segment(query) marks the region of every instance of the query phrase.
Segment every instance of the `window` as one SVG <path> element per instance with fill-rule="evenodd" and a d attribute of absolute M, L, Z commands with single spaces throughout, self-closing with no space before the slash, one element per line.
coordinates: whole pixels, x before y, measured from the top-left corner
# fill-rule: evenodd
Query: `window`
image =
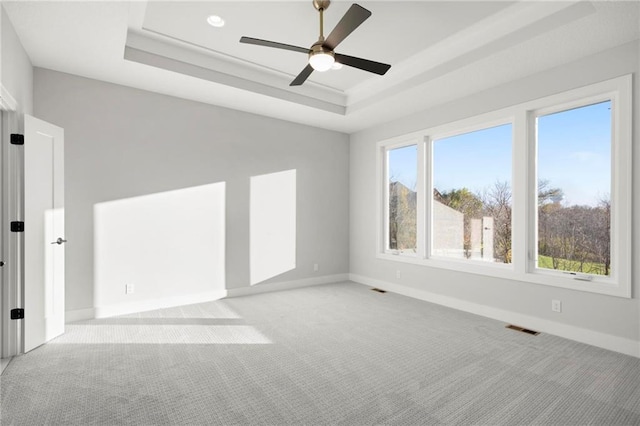
<path fill-rule="evenodd" d="M 382 210 L 378 254 L 381 258 L 547 285 L 624 297 L 631 295 L 631 128 L 631 76 L 625 76 L 463 120 L 427 129 L 379 143 Z"/>
<path fill-rule="evenodd" d="M 505 263 L 511 263 L 511 222 L 512 124 L 497 126 L 434 140 L 432 146 L 433 196 L 431 218 L 431 255 L 453 258 Z"/>
<path fill-rule="evenodd" d="M 537 141 L 537 177 L 538 181 L 537 202 L 537 268 L 609 276 L 611 267 L 611 100 L 543 115 L 536 117 Z"/>
<path fill-rule="evenodd" d="M 387 227 L 387 249 L 402 252 L 410 252 L 415 253 L 416 249 L 417 231 L 416 189 L 418 164 L 417 157 L 417 145 L 406 146 L 386 150 L 387 168 L 386 172 L 387 200 Z"/>

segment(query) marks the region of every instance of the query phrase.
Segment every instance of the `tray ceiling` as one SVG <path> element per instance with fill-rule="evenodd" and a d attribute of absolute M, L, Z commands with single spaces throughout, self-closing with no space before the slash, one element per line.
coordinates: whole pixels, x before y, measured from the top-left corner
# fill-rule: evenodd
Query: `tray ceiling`
<path fill-rule="evenodd" d="M 373 12 L 371 16 L 335 50 L 342 53 L 392 64 L 391 70 L 383 77 L 347 67 L 322 73 L 314 72 L 304 85 L 290 88 L 289 83 L 306 64 L 305 54 L 238 43 L 242 35 L 308 47 L 318 38 L 318 14 L 309 1 L 208 1 L 134 1 L 130 2 L 86 1 L 5 1 L 3 5 L 35 67 L 45 68 L 292 121 L 347 132 L 353 132 L 540 71 L 640 38 L 638 2 L 438 1 L 363 1 L 357 3 Z M 333 1 L 325 14 L 325 35 L 330 32 L 353 2 Z M 221 15 L 227 23 L 222 29 L 209 26 L 205 20 L 211 14 Z"/>

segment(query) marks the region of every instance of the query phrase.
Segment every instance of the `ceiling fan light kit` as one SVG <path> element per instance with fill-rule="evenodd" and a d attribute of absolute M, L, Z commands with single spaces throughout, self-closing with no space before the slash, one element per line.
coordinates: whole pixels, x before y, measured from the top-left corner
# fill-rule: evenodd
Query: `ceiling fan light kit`
<path fill-rule="evenodd" d="M 337 53 L 333 50 L 350 34 L 367 19 L 371 16 L 371 12 L 356 4 L 352 5 L 325 40 L 323 32 L 323 14 L 330 4 L 330 0 L 313 0 L 313 6 L 318 10 L 320 21 L 320 32 L 318 40 L 309 49 L 291 45 L 265 40 L 248 37 L 241 37 L 240 43 L 251 44 L 299 52 L 308 54 L 308 64 L 290 84 L 290 86 L 297 86 L 303 84 L 313 71 L 323 72 L 332 69 L 339 69 L 343 65 L 382 75 L 388 71 L 391 65 Z"/>
<path fill-rule="evenodd" d="M 311 51 L 309 54 L 309 63 L 315 71 L 323 72 L 331 69 L 335 61 L 334 53 L 332 51 L 328 50 L 321 45 L 317 43 L 312 46 Z"/>

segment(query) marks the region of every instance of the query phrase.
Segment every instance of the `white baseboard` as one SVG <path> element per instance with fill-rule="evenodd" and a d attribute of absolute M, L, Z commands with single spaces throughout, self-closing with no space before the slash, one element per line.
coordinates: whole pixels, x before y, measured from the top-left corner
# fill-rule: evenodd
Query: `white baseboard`
<path fill-rule="evenodd" d="M 236 297 L 262 293 L 275 291 L 279 291 L 324 284 L 335 283 L 349 280 L 349 274 L 342 274 L 328 275 L 304 279 L 282 282 L 259 284 L 249 287 L 244 287 L 227 290 L 227 297 Z"/>
<path fill-rule="evenodd" d="M 417 299 L 490 318 L 508 323 L 514 324 L 583 343 L 640 358 L 640 342 L 591 330 L 517 313 L 437 294 L 403 285 L 379 280 L 355 274 L 349 274 L 349 280 L 364 285 L 371 286 Z"/>
<path fill-rule="evenodd" d="M 95 312 L 95 318 L 103 318 L 152 310 L 199 303 L 222 299 L 227 295 L 227 290 L 217 290 L 202 293 L 156 299 L 138 301 L 102 306 L 94 308 Z"/>
<path fill-rule="evenodd" d="M 79 321 L 90 320 L 95 318 L 95 312 L 94 308 L 88 308 L 84 309 L 70 310 L 65 312 L 65 323 L 70 323 Z"/>
<path fill-rule="evenodd" d="M 268 292 L 285 290 L 323 284 L 332 283 L 349 280 L 349 275 L 345 273 L 284 282 L 271 283 L 226 290 L 221 290 L 175 297 L 129 302 L 76 310 L 66 311 L 66 323 L 99 318 L 103 318 L 146 311 L 218 300 L 227 297 L 235 297 Z"/>

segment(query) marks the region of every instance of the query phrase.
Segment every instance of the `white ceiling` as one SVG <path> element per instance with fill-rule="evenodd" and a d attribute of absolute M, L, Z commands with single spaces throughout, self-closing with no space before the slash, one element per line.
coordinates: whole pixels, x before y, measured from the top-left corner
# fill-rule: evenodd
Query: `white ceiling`
<path fill-rule="evenodd" d="M 147 5 L 142 29 L 209 49 L 215 52 L 295 76 L 306 66 L 307 55 L 286 51 L 276 51 L 261 46 L 241 45 L 237 42 L 243 35 L 305 47 L 310 47 L 319 37 L 319 14 L 309 1 L 297 2 L 215 2 L 155 2 Z M 447 3 L 403 2 L 401 8 L 398 3 L 382 2 L 367 4 L 361 4 L 376 12 L 361 27 L 344 40 L 336 50 L 343 53 L 392 64 L 399 63 L 476 22 L 506 7 L 509 3 Z M 364 80 L 374 79 L 376 75 L 346 67 L 339 72 L 313 73 L 311 80 L 331 88 L 343 91 L 353 87 Z M 333 2 L 324 14 L 325 37 L 331 31 L 350 6 L 351 2 Z M 224 16 L 228 24 L 222 29 L 217 29 L 208 25 L 203 18 L 214 13 Z M 393 35 L 392 29 L 402 28 L 401 35 Z"/>
<path fill-rule="evenodd" d="M 306 65 L 305 54 L 238 43 L 241 35 L 308 47 L 318 39 L 318 15 L 310 0 L 277 2 L 263 1 L 173 1 L 127 2 L 99 1 L 8 1 L 3 4 L 34 66 L 46 68 L 184 98 L 344 132 L 353 132 L 410 114 L 423 109 L 510 81 L 640 38 L 640 3 L 616 1 L 579 2 L 503 1 L 495 2 L 473 1 L 358 1 L 373 14 L 337 48 L 337 52 L 391 64 L 392 68 L 384 77 L 347 67 L 324 73 L 314 72 L 303 86 L 290 88 L 289 83 Z M 353 2 L 335 0 L 324 14 L 326 36 Z M 225 28 L 213 28 L 205 23 L 210 13 L 225 17 Z"/>

